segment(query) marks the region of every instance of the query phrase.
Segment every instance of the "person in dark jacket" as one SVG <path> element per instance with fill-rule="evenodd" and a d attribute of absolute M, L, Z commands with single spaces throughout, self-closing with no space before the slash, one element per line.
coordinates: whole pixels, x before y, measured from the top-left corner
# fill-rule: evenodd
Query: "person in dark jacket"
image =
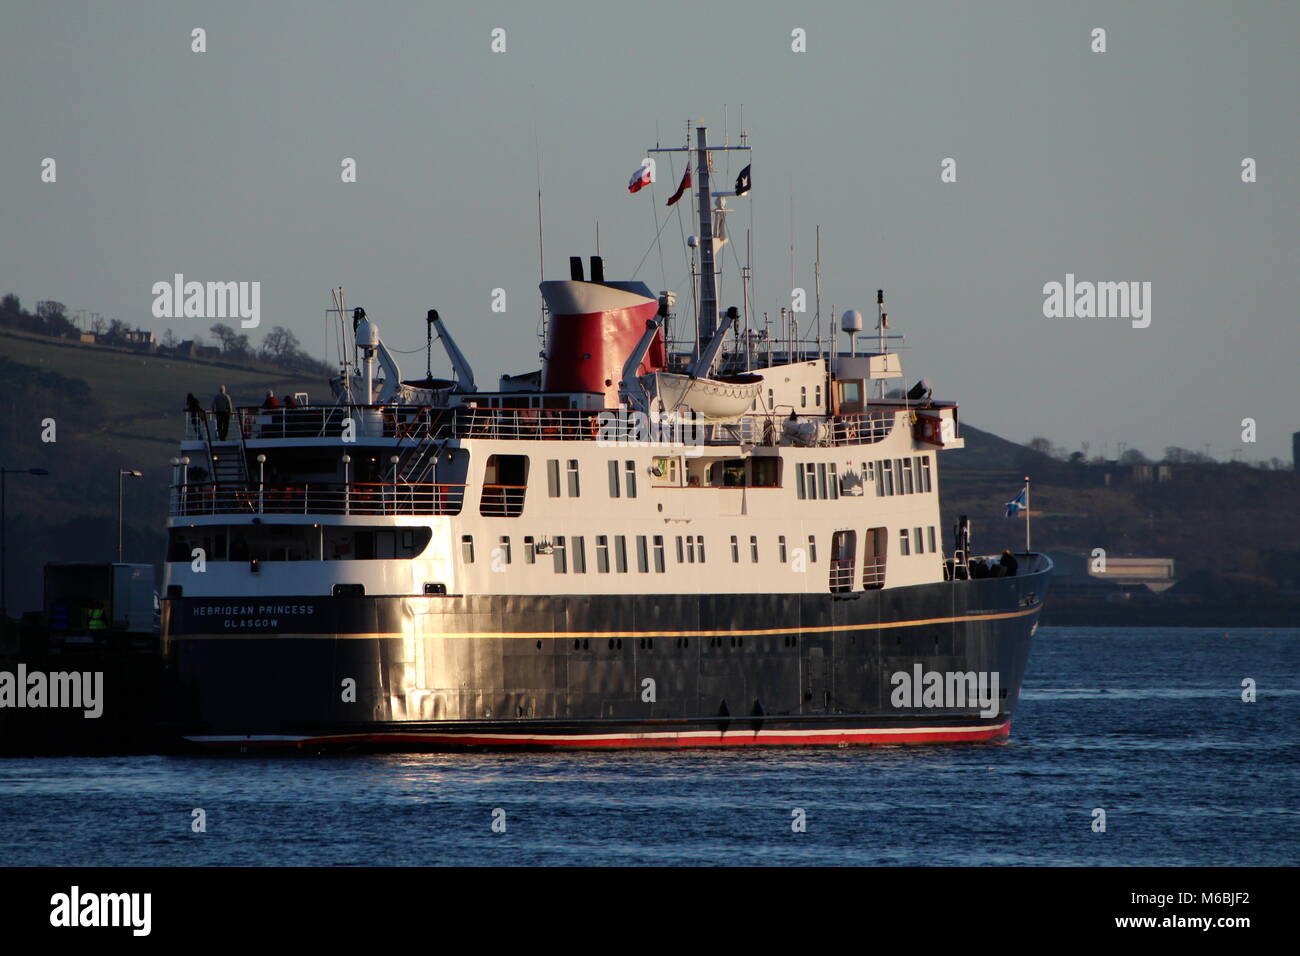
<path fill-rule="evenodd" d="M 283 407 L 288 408 L 296 408 L 299 406 L 291 393 L 287 393 L 282 400 Z"/>
<path fill-rule="evenodd" d="M 999 564 L 1004 569 L 1001 576 L 1014 576 L 1017 574 L 1018 566 L 1017 560 L 1009 550 L 1003 550 Z"/>
<path fill-rule="evenodd" d="M 216 417 L 217 435 L 219 441 L 226 441 L 229 429 L 231 414 L 233 410 L 233 403 L 225 385 L 221 385 L 219 392 L 214 398 L 212 410 Z"/>
<path fill-rule="evenodd" d="M 191 427 L 196 434 L 201 434 L 202 420 L 204 412 L 198 399 L 193 393 L 188 393 L 186 400 L 186 410 L 188 414 L 189 423 Z"/>

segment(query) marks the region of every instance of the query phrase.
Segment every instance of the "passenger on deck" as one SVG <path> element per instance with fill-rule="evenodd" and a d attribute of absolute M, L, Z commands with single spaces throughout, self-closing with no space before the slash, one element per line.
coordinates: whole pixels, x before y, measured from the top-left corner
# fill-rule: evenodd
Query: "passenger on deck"
<path fill-rule="evenodd" d="M 1018 567 L 1018 561 L 1008 549 L 1004 549 L 999 563 L 1003 569 L 1002 576 L 1016 576 Z"/>
<path fill-rule="evenodd" d="M 221 385 L 219 393 L 214 397 L 212 409 L 216 417 L 217 436 L 219 441 L 226 441 L 228 433 L 233 404 L 230 396 L 225 385 Z"/>
<path fill-rule="evenodd" d="M 267 409 L 278 408 L 280 404 L 273 391 L 267 390 L 266 397 L 261 408 Z"/>
<path fill-rule="evenodd" d="M 186 410 L 188 414 L 189 424 L 196 433 L 200 431 L 202 424 L 203 410 L 201 404 L 197 398 L 193 393 L 188 393 L 186 400 Z"/>
<path fill-rule="evenodd" d="M 283 407 L 288 408 L 297 408 L 298 404 L 291 393 L 287 393 L 282 400 Z"/>

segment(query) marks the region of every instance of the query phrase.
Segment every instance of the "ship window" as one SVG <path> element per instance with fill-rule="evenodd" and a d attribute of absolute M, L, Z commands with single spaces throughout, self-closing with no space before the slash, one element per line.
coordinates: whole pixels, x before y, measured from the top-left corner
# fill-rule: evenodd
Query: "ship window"
<path fill-rule="evenodd" d="M 767 391 L 768 406 L 768 410 L 770 411 L 774 410 L 774 390 L 770 388 Z"/>
<path fill-rule="evenodd" d="M 547 460 L 548 496 L 553 498 L 560 497 L 560 464 L 558 459 Z"/>
<path fill-rule="evenodd" d="M 750 462 L 751 485 L 755 487 L 779 487 L 779 477 L 780 459 L 775 457 L 764 457 L 762 458 L 752 458 Z"/>
<path fill-rule="evenodd" d="M 929 526 L 927 532 L 928 550 L 932 553 L 936 552 L 936 530 L 934 526 Z"/>
<path fill-rule="evenodd" d="M 825 463 L 817 463 L 817 487 L 818 491 L 815 496 L 825 500 L 828 496 L 827 481 L 827 469 Z"/>
<path fill-rule="evenodd" d="M 787 553 L 786 536 L 781 534 L 778 538 L 778 550 L 779 562 L 783 564 L 787 563 Z"/>
<path fill-rule="evenodd" d="M 913 540 L 916 553 L 924 553 L 924 546 L 921 527 L 914 528 L 914 535 Z"/>
<path fill-rule="evenodd" d="M 557 536 L 552 546 L 553 566 L 554 573 L 565 573 L 567 570 L 567 561 L 565 540 L 564 536 Z"/>
<path fill-rule="evenodd" d="M 806 496 L 804 473 L 805 463 L 797 463 L 796 468 L 796 483 L 797 499 L 804 500 Z"/>
<path fill-rule="evenodd" d="M 596 538 L 596 549 L 597 569 L 598 573 L 609 573 L 610 569 L 608 539 L 608 535 L 598 535 Z"/>
<path fill-rule="evenodd" d="M 688 563 L 695 563 L 695 558 L 694 537 L 689 535 L 686 538 L 686 558 Z"/>
<path fill-rule="evenodd" d="M 905 556 L 910 554 L 909 531 L 906 527 L 900 530 L 899 536 L 900 554 Z"/>
<path fill-rule="evenodd" d="M 759 559 L 759 555 L 758 540 L 757 536 L 750 536 L 750 543 L 751 561 L 757 563 Z"/>
<path fill-rule="evenodd" d="M 536 559 L 535 539 L 531 536 L 524 536 L 524 556 L 526 564 L 534 564 Z"/>
<path fill-rule="evenodd" d="M 920 468 L 921 482 L 922 486 L 921 490 L 925 492 L 932 492 L 931 462 L 929 456 L 924 456 L 919 459 L 920 463 Z"/>
<path fill-rule="evenodd" d="M 567 473 L 568 481 L 568 493 L 569 497 L 580 497 L 579 472 L 579 468 L 578 461 L 572 459 L 568 461 Z"/>
<path fill-rule="evenodd" d="M 587 569 L 586 563 L 585 546 L 585 538 L 582 536 L 576 536 L 572 538 L 573 561 L 573 568 L 575 573 L 586 573 Z"/>
<path fill-rule="evenodd" d="M 628 567 L 626 541 L 624 536 L 620 535 L 615 537 L 615 551 L 616 569 L 618 573 L 627 573 Z"/>
<path fill-rule="evenodd" d="M 816 563 L 817 559 L 816 540 L 816 535 L 808 535 L 809 559 L 810 563 Z"/>
<path fill-rule="evenodd" d="M 866 549 L 864 563 L 863 588 L 868 590 L 883 588 L 885 581 L 888 549 L 887 544 L 888 539 L 886 527 L 870 528 L 866 533 Z"/>
<path fill-rule="evenodd" d="M 511 540 L 509 536 L 500 536 L 498 549 L 502 562 L 507 565 L 511 563 Z"/>
<path fill-rule="evenodd" d="M 731 552 L 733 563 L 739 563 L 739 552 L 738 539 L 736 535 L 731 535 L 730 540 Z"/>
<path fill-rule="evenodd" d="M 685 563 L 685 556 L 684 545 L 682 536 L 676 536 L 675 540 L 676 546 L 677 563 L 680 564 Z"/>
<path fill-rule="evenodd" d="M 647 539 L 646 535 L 638 535 L 636 539 L 637 559 L 637 571 L 645 574 L 649 569 Z"/>
<path fill-rule="evenodd" d="M 656 573 L 665 573 L 665 550 L 664 539 L 662 535 L 653 535 L 654 561 L 654 568 Z"/>
<path fill-rule="evenodd" d="M 806 408 L 807 404 L 807 386 L 801 386 L 800 391 L 800 404 L 801 408 Z"/>
<path fill-rule="evenodd" d="M 828 483 L 829 497 L 832 499 L 838 499 L 839 495 L 839 483 L 837 475 L 837 467 L 835 463 L 830 463 L 828 466 Z"/>
<path fill-rule="evenodd" d="M 697 544 L 698 558 L 701 563 L 705 562 L 705 550 L 704 537 L 701 535 L 697 537 Z"/>
<path fill-rule="evenodd" d="M 913 461 L 910 457 L 898 460 L 901 467 L 901 493 L 906 494 L 910 494 L 914 493 L 914 484 Z"/>
<path fill-rule="evenodd" d="M 625 461 L 626 495 L 629 498 L 637 498 L 636 463 L 632 459 Z"/>
<path fill-rule="evenodd" d="M 882 477 L 881 481 L 882 493 L 885 496 L 893 496 L 895 493 L 893 463 L 892 459 L 885 459 L 879 463 Z"/>
<path fill-rule="evenodd" d="M 818 384 L 815 388 L 815 401 L 814 403 L 815 407 L 820 408 L 822 401 L 822 387 Z"/>
<path fill-rule="evenodd" d="M 472 564 L 474 561 L 474 543 L 472 535 L 463 535 L 461 539 L 463 561 L 467 564 Z"/>
<path fill-rule="evenodd" d="M 615 460 L 608 461 L 609 493 L 611 498 L 616 498 L 620 497 L 619 461 Z"/>

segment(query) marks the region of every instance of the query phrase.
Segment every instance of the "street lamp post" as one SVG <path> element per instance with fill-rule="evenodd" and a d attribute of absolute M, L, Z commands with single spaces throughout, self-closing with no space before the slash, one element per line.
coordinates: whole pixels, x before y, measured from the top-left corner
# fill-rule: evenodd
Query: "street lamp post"
<path fill-rule="evenodd" d="M 6 484 L 6 475 L 11 474 L 23 474 L 35 476 L 46 476 L 50 473 L 45 469 L 40 468 L 24 469 L 8 469 L 0 468 L 0 627 L 7 627 L 8 620 L 7 613 L 7 556 L 5 531 L 6 525 L 6 504 L 5 500 Z"/>
<path fill-rule="evenodd" d="M 118 536 L 117 563 L 123 563 L 123 478 L 128 476 L 136 478 L 142 478 L 142 471 L 127 469 L 120 469 L 118 479 Z"/>

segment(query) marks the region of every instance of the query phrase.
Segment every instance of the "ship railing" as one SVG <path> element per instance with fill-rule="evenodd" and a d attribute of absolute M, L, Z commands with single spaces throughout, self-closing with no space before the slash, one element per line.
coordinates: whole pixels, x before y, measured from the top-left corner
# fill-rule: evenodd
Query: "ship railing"
<path fill-rule="evenodd" d="M 172 486 L 169 514 L 174 517 L 231 514 L 452 515 L 460 514 L 465 492 L 465 484 L 414 484 L 388 482 L 354 483 L 307 483 L 300 485 L 266 485 L 237 488 L 211 483 L 189 483 Z"/>
<path fill-rule="evenodd" d="M 886 568 L 886 556 L 868 556 L 864 562 L 863 585 L 864 589 L 879 589 L 884 587 Z"/>
<path fill-rule="evenodd" d="M 854 563 L 853 559 L 834 559 L 830 560 L 829 580 L 830 590 L 834 592 L 847 592 L 852 590 L 853 585 Z"/>
<path fill-rule="evenodd" d="M 525 501 L 526 486 L 491 484 L 485 484 L 482 488 L 480 503 L 480 514 L 484 516 L 516 517 L 522 514 Z"/>
<path fill-rule="evenodd" d="M 398 442 L 468 438 L 506 440 L 533 440 L 618 441 L 627 435 L 627 423 L 613 410 L 563 409 L 396 406 L 339 406 L 268 409 L 244 406 L 234 411 L 232 425 L 246 441 L 261 439 L 309 439 L 342 437 L 349 428 L 354 436 L 391 438 Z M 687 423 L 686 428 L 662 429 L 662 435 L 681 434 L 686 444 L 727 445 L 740 443 L 769 446 L 787 443 L 784 433 L 789 414 L 747 414 L 734 423 L 720 424 Z M 891 435 L 899 412 L 889 410 L 834 416 L 803 416 L 798 420 L 819 425 L 810 444 L 825 446 L 863 445 L 878 442 Z M 204 440 L 210 412 L 186 412 L 185 440 Z"/>

